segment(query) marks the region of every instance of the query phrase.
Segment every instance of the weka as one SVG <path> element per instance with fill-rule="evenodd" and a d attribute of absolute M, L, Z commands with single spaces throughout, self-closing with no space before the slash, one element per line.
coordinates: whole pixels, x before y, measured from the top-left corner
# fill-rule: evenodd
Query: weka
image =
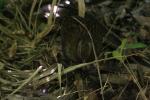
<path fill-rule="evenodd" d="M 103 47 L 102 46 L 102 41 L 104 36 L 107 31 L 105 27 L 100 22 L 91 12 L 86 12 L 85 17 L 83 18 L 79 17 L 77 13 L 78 13 L 78 10 L 71 6 L 71 5 L 63 7 L 58 5 L 58 11 L 55 13 L 59 15 L 59 17 L 55 16 L 56 18 L 56 28 L 58 23 L 58 26 L 61 26 L 60 32 L 62 37 L 62 48 L 65 59 L 70 60 L 74 62 L 90 61 L 95 59 L 92 45 L 92 41 L 89 35 L 89 32 L 93 40 L 95 49 L 95 50 L 98 57 L 101 52 Z M 49 11 L 48 6 L 49 5 L 45 5 L 41 10 L 43 13 L 47 13 L 44 11 Z M 47 9 L 47 10 L 44 9 L 48 8 Z"/>
<path fill-rule="evenodd" d="M 78 16 L 71 17 L 69 16 L 63 18 L 62 21 L 61 28 L 62 42 L 62 46 L 63 52 L 65 57 L 70 60 L 75 62 L 90 61 L 95 59 L 93 50 L 92 41 L 93 38 L 93 41 L 95 49 L 97 56 L 99 56 L 102 52 L 102 42 L 106 32 L 107 32 L 106 28 L 100 23 L 99 22 L 91 13 L 86 13 L 85 17 L 83 18 L 82 18 Z M 91 34 L 92 40 L 90 37 Z M 89 34 L 90 32 L 90 36 Z"/>

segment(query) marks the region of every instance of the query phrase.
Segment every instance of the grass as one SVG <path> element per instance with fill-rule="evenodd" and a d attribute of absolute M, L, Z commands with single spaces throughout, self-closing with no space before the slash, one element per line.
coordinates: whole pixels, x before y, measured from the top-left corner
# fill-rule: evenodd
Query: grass
<path fill-rule="evenodd" d="M 144 59 L 145 62 L 150 63 L 149 56 L 149 45 L 140 42 L 136 42 L 128 43 L 128 37 L 122 40 L 120 45 L 114 51 L 109 51 L 110 53 L 108 56 L 100 59 L 97 56 L 94 45 L 93 40 L 94 39 L 86 26 L 81 22 L 77 19 L 74 19 L 83 26 L 86 30 L 89 36 L 91 41 L 95 59 L 93 61 L 89 62 L 80 63 L 76 64 L 77 63 L 70 64 L 71 61 L 65 65 L 62 59 L 60 62 L 58 56 L 61 52 L 60 47 L 63 48 L 62 44 L 58 43 L 57 38 L 57 33 L 51 34 L 50 33 L 55 25 L 56 19 L 53 15 L 49 16 L 47 23 L 41 22 L 43 23 L 38 22 L 39 15 L 34 15 L 34 12 L 38 12 L 43 2 L 43 0 L 38 1 L 34 0 L 31 7 L 29 12 L 24 11 L 22 7 L 25 7 L 22 5 L 26 5 L 27 2 L 23 2 L 19 5 L 12 2 L 12 8 L 10 9 L 13 14 L 13 19 L 8 16 L 1 14 L 0 19 L 0 37 L 0 74 L 0 85 L 1 99 L 10 96 L 15 96 L 15 94 L 22 96 L 23 92 L 30 88 L 33 89 L 33 92 L 45 89 L 49 90 L 47 94 L 54 95 L 55 98 L 60 97 L 66 97 L 66 100 L 77 95 L 81 99 L 87 100 L 90 94 L 95 93 L 96 95 L 99 94 L 102 96 L 102 100 L 107 100 L 105 94 L 115 89 L 113 88 L 115 83 L 121 91 L 116 97 L 121 98 L 124 94 L 131 80 L 137 87 L 139 93 L 136 94 L 138 99 L 140 97 L 144 100 L 148 100 L 147 95 L 145 95 L 149 88 L 149 84 L 144 83 L 146 81 L 139 81 L 139 73 L 143 79 L 148 79 L 143 75 L 146 73 L 150 73 L 145 71 L 143 66 L 141 71 L 137 72 L 138 68 L 134 68 L 128 58 L 135 56 L 140 57 L 140 59 Z M 116 61 L 118 63 L 114 67 L 119 68 L 123 68 L 122 72 L 109 72 L 109 69 L 105 68 L 105 63 L 110 62 Z M 83 17 L 86 12 L 81 10 L 82 6 L 86 6 L 82 0 L 82 4 L 78 2 L 79 4 L 79 15 Z M 57 0 L 53 0 L 52 5 L 52 9 L 57 4 Z M 107 36 L 112 30 L 112 26 L 105 35 Z M 44 25 L 44 28 L 40 31 L 41 25 Z M 92 84 L 99 86 L 95 89 Z M 121 88 L 120 84 L 124 84 L 125 87 Z M 94 69 L 96 65 L 96 72 L 92 73 Z M 118 16 L 115 20 L 114 25 L 118 19 Z M 105 50 L 104 53 L 108 53 Z M 128 83 L 122 83 L 126 81 Z M 150 81 L 146 80 L 147 83 Z M 143 82 L 144 85 L 140 84 Z M 91 72 L 92 74 L 87 74 Z M 91 84 L 93 87 L 90 87 Z M 135 64 L 139 65 L 138 63 Z"/>

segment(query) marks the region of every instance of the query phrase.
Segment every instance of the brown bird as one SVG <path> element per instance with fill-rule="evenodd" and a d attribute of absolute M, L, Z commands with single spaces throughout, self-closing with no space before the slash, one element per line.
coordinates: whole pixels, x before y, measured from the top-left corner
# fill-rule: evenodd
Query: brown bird
<path fill-rule="evenodd" d="M 82 18 L 77 15 L 78 13 L 77 9 L 76 9 L 70 5 L 66 6 L 63 7 L 63 6 L 58 5 L 58 11 L 55 13 L 60 16 L 57 17 L 56 15 L 56 26 L 61 26 L 60 32 L 62 37 L 62 46 L 63 54 L 66 60 L 67 59 L 76 62 L 89 61 L 94 60 L 93 44 L 97 55 L 97 56 L 102 53 L 101 52 L 103 47 L 102 46 L 102 41 L 104 36 L 107 31 L 105 27 L 100 22 L 91 12 L 86 12 L 85 16 L 86 17 Z M 51 9 L 48 9 L 50 5 L 46 5 L 40 10 L 44 13 L 46 13 L 46 12 Z"/>
<path fill-rule="evenodd" d="M 65 57 L 75 62 L 90 61 L 96 59 L 94 58 L 93 45 L 94 43 L 94 46 L 97 56 L 102 53 L 101 52 L 103 47 L 102 46 L 102 41 L 104 36 L 107 31 L 105 27 L 101 24 L 99 22 L 93 15 L 89 13 L 88 15 L 88 12 L 85 16 L 85 18 L 82 18 L 78 16 L 70 17 L 69 16 L 64 18 L 63 18 L 61 30 L 62 40 L 62 46 L 63 52 Z M 93 42 L 93 44 L 92 45 L 92 40 Z M 91 38 L 90 36 L 91 34 Z"/>

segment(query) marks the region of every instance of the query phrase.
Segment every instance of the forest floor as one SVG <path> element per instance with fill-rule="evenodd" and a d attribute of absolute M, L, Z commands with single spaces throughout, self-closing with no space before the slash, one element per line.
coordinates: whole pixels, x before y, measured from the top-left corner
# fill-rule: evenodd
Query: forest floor
<path fill-rule="evenodd" d="M 150 100 L 150 0 L 31 0 L 0 0 L 0 99 L 3 100 Z"/>

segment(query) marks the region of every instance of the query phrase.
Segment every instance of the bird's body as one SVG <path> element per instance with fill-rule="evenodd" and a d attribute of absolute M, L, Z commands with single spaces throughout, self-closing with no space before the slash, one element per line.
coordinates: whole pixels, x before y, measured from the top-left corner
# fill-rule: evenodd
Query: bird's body
<path fill-rule="evenodd" d="M 62 46 L 63 54 L 65 58 L 75 62 L 82 62 L 83 60 L 86 61 L 94 60 L 93 48 L 92 39 L 94 44 L 95 50 L 98 56 L 101 53 L 102 49 L 102 41 L 104 36 L 107 31 L 105 27 L 100 22 L 97 18 L 96 20 L 96 16 L 94 16 L 92 12 L 86 12 L 85 17 L 83 18 L 80 17 L 79 18 L 77 9 L 71 6 L 58 6 L 58 10 L 57 13 L 61 16 L 57 17 L 56 15 L 56 26 L 60 26 L 61 27 L 60 30 L 62 41 Z M 42 9 L 43 12 L 47 6 L 45 6 L 43 11 Z M 90 36 L 91 34 L 91 38 Z"/>
<path fill-rule="evenodd" d="M 98 56 L 101 52 L 102 48 L 102 41 L 104 36 L 106 32 L 106 30 L 104 26 L 99 23 L 97 19 L 96 19 L 90 14 L 86 14 L 84 19 L 78 16 L 71 17 L 67 17 L 63 19 L 62 24 L 61 32 L 62 36 L 62 46 L 64 54 L 66 57 L 76 62 L 80 61 L 85 60 L 85 61 L 94 60 L 94 56 L 93 49 L 92 39 L 93 39 L 94 45 L 96 52 Z M 91 34 L 91 38 L 90 36 Z"/>

